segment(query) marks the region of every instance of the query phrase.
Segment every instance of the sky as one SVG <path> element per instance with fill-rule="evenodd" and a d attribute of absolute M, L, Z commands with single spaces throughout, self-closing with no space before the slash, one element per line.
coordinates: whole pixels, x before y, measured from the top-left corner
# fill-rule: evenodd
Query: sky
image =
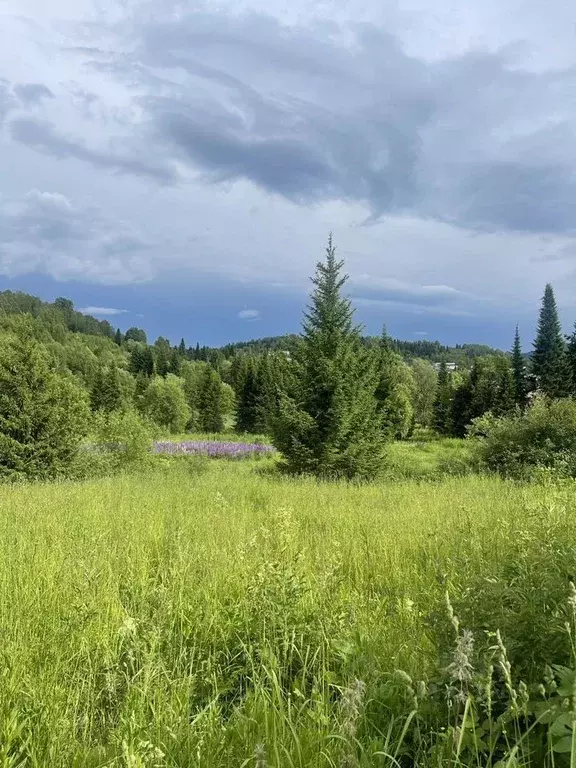
<path fill-rule="evenodd" d="M 576 6 L 563 0 L 468 0 L 214 0 L 0 0 L 0 287 L 34 293 L 49 301 L 59 295 L 124 329 L 134 325 L 145 328 L 152 339 L 159 335 L 210 345 L 297 331 L 316 262 L 321 259 L 330 230 L 349 276 L 346 289 L 367 332 L 377 334 L 384 323 L 394 337 L 510 347 L 516 323 L 529 349 L 544 283 L 553 283 L 566 332 L 576 318 Z"/>

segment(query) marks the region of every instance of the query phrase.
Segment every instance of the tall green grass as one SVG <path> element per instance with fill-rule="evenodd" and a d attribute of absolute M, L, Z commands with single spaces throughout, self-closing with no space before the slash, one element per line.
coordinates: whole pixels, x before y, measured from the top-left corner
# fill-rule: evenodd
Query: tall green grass
<path fill-rule="evenodd" d="M 547 670 L 546 663 L 572 665 L 570 580 L 576 567 L 575 497 L 572 486 L 520 486 L 474 476 L 429 484 L 413 481 L 363 487 L 278 479 L 248 461 L 172 465 L 152 474 L 75 484 L 31 485 L 0 488 L 0 767 L 23 766 L 159 766 L 339 767 L 344 766 L 538 766 L 571 765 L 571 754 L 552 751 L 553 740 L 572 739 L 572 691 L 558 699 L 558 687 L 569 685 L 569 671 Z M 551 716 L 562 733 L 549 735 Z M 492 709 L 486 725 L 486 692 Z"/>

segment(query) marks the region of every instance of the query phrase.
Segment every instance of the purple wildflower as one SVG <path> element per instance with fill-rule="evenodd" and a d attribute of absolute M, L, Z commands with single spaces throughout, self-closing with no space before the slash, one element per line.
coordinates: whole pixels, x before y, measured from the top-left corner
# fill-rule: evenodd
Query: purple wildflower
<path fill-rule="evenodd" d="M 157 454 L 180 455 L 201 455 L 213 457 L 244 458 L 242 457 L 268 455 L 275 450 L 271 445 L 256 444 L 236 442 L 212 441 L 194 441 L 181 442 L 157 441 L 153 443 L 153 453 Z"/>

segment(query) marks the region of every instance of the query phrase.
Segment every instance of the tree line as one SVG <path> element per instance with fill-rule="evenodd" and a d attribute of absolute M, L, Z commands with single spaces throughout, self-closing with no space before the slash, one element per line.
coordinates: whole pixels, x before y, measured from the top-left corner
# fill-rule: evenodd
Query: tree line
<path fill-rule="evenodd" d="M 329 476 L 370 477 L 381 462 L 387 441 L 408 438 L 418 427 L 445 435 L 464 436 L 473 421 L 487 412 L 499 417 L 525 407 L 535 391 L 555 399 L 576 394 L 576 328 L 569 338 L 563 336 L 552 288 L 546 285 L 533 352 L 529 357 L 522 352 L 518 329 L 509 355 L 482 345 L 463 345 L 455 349 L 426 341 L 403 343 L 390 338 L 384 327 L 380 338 L 366 337 L 354 320 L 354 310 L 344 291 L 347 277 L 330 238 L 324 260 L 317 264 L 310 301 L 300 334 L 221 348 L 189 347 L 182 338 L 177 346 L 161 336 L 150 345 L 144 330 L 134 327 L 125 332 L 78 312 L 68 299 L 60 298 L 50 305 L 24 293 L 0 293 L 0 408 L 0 467 L 22 470 L 28 456 L 45 456 L 39 464 L 50 466 L 48 445 L 62 444 L 62 458 L 51 463 L 58 466 L 90 430 L 91 419 L 130 412 L 166 435 L 187 432 L 221 432 L 224 428 L 271 437 L 291 470 Z M 457 368 L 450 372 L 447 364 L 458 351 Z M 62 403 L 68 403 L 69 420 L 62 414 Z M 62 391 L 61 403 L 53 394 Z M 42 442 L 44 453 L 34 448 Z M 423 356 L 409 356 L 416 350 Z M 436 354 L 441 363 L 431 361 Z"/>

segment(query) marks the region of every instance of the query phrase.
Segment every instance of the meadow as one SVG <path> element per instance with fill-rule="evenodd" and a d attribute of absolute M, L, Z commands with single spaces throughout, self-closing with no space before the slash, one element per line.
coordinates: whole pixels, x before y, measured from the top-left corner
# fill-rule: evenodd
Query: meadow
<path fill-rule="evenodd" d="M 153 468 L 143 473 L 89 481 L 5 486 L 0 489 L 0 675 L 0 766 L 102 767 L 107 766 L 289 767 L 418 766 L 558 766 L 575 764 L 572 710 L 574 595 L 570 586 L 576 558 L 574 483 L 523 485 L 471 474 L 426 481 L 432 466 L 446 465 L 448 455 L 462 457 L 467 449 L 451 441 L 432 448 L 419 444 L 395 446 L 394 461 L 405 477 L 360 486 L 283 478 L 273 472 L 273 460 L 231 461 L 192 457 L 156 457 Z"/>

